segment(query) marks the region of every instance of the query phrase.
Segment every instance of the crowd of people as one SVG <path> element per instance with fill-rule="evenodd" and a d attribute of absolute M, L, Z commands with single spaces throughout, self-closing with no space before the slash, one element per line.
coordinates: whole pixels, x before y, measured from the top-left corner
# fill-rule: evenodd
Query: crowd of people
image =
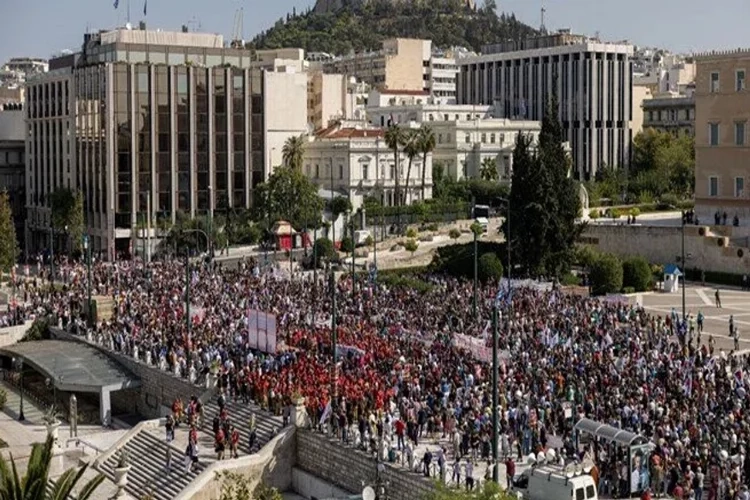
<path fill-rule="evenodd" d="M 376 450 L 385 442 L 391 448 L 390 459 L 402 456 L 428 474 L 449 475 L 473 488 L 475 464 L 492 459 L 492 394 L 490 365 L 455 343 L 457 333 L 490 341 L 488 323 L 497 295 L 499 283 L 482 284 L 477 319 L 472 312 L 472 283 L 443 276 L 426 276 L 428 291 L 353 281 L 345 274 L 330 285 L 320 271 L 318 284 L 309 279 L 277 279 L 264 272 L 250 259 L 232 267 L 214 263 L 196 264 L 187 273 L 184 261 L 95 263 L 92 267 L 92 293 L 114 298 L 113 317 L 99 322 L 93 334 L 101 344 L 189 378 L 217 372 L 226 397 L 251 399 L 281 415 L 291 400 L 303 396 L 312 422 L 365 449 Z M 716 351 L 709 335 L 700 336 L 677 316 L 655 317 L 638 306 L 568 294 L 556 289 L 516 288 L 500 303 L 499 350 L 503 353 L 499 381 L 500 430 L 499 451 L 508 473 L 531 454 L 556 448 L 560 457 L 590 460 L 601 492 L 623 497 L 638 493 L 688 498 L 733 499 L 743 494 L 750 472 L 745 456 L 750 440 L 750 402 L 747 389 L 750 357 Z M 57 266 L 67 285 L 52 290 L 22 282 L 18 288 L 32 314 L 55 314 L 62 324 L 85 331 L 80 311 L 86 295 L 86 269 L 70 261 Z M 654 445 L 630 463 L 627 450 L 577 438 L 572 426 L 583 417 L 640 434 Z M 251 309 L 273 314 L 277 320 L 277 352 L 263 352 L 247 346 L 248 313 Z M 218 454 L 233 446 L 233 429 L 215 421 Z M 334 289 L 338 365 L 333 365 L 331 285 Z M 421 457 L 410 456 L 422 439 L 442 438 Z M 189 279 L 190 328 L 186 319 L 186 275 Z"/>

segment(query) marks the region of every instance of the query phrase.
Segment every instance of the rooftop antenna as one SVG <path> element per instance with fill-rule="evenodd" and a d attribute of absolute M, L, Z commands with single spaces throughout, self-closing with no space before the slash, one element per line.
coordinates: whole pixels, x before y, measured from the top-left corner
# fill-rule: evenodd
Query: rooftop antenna
<path fill-rule="evenodd" d="M 240 7 L 235 13 L 233 28 L 232 37 L 230 44 L 231 48 L 242 48 L 244 45 L 243 35 L 244 27 L 244 8 Z"/>
<path fill-rule="evenodd" d="M 541 20 L 540 31 L 542 34 L 546 34 L 547 30 L 545 25 L 545 21 L 546 7 L 545 9 L 544 4 L 542 1 L 541 14 Z"/>
<path fill-rule="evenodd" d="M 187 22 L 187 24 L 193 32 L 199 32 L 201 29 L 201 23 L 199 19 L 195 16 L 193 16 L 190 21 Z"/>

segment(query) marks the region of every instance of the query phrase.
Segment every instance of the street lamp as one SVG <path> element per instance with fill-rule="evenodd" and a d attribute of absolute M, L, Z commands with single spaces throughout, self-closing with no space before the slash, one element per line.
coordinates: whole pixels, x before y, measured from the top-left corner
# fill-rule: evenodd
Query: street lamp
<path fill-rule="evenodd" d="M 499 483 L 498 458 L 498 439 L 499 435 L 498 422 L 498 363 L 498 306 L 496 301 L 492 312 L 492 386 L 493 390 L 492 397 L 492 441 L 493 467 L 492 476 L 495 483 Z"/>
<path fill-rule="evenodd" d="M 20 400 L 20 405 L 19 412 L 18 421 L 25 421 L 24 410 L 24 401 L 23 378 L 23 368 L 24 362 L 23 357 L 14 358 L 11 360 L 14 366 L 19 373 Z"/>
<path fill-rule="evenodd" d="M 505 236 L 507 251 L 507 268 L 508 280 L 511 281 L 511 248 L 510 227 L 511 216 L 510 211 L 511 207 L 510 202 L 510 198 L 505 199 L 505 198 L 498 197 L 497 200 L 507 205 L 506 226 L 506 232 Z"/>
<path fill-rule="evenodd" d="M 331 407 L 333 411 L 335 407 L 334 402 L 335 402 L 337 386 L 337 377 L 338 373 L 337 366 L 337 341 L 336 318 L 336 291 L 335 274 L 333 265 L 329 263 L 331 273 L 330 274 L 331 302 L 331 322 L 332 358 L 333 362 L 332 367 Z"/>
<path fill-rule="evenodd" d="M 191 365 L 191 325 L 190 302 L 190 281 L 191 283 L 190 269 L 189 249 L 186 248 L 185 265 L 186 281 L 185 296 L 186 318 L 187 342 L 185 347 L 187 364 L 189 369 Z"/>
<path fill-rule="evenodd" d="M 89 325 L 93 325 L 92 304 L 92 297 L 91 274 L 91 247 L 89 239 L 89 234 L 83 236 L 83 245 L 86 252 L 87 264 L 87 294 L 88 298 L 87 305 L 87 316 L 89 321 Z"/>
<path fill-rule="evenodd" d="M 478 231 L 474 221 L 472 224 L 471 228 L 473 235 L 473 261 L 474 266 L 473 287 L 473 314 L 476 321 L 478 318 L 477 312 L 478 292 Z M 472 218 L 475 218 L 476 205 L 475 198 L 472 196 Z"/>

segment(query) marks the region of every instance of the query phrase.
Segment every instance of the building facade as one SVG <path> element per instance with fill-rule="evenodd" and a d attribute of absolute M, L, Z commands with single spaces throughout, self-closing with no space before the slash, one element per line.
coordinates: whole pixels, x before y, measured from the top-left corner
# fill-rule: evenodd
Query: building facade
<path fill-rule="evenodd" d="M 643 116 L 643 127 L 669 132 L 676 136 L 687 135 L 691 137 L 695 136 L 695 98 L 673 93 L 659 94 L 650 99 L 644 100 L 642 104 Z"/>
<path fill-rule="evenodd" d="M 327 73 L 353 76 L 374 87 L 395 91 L 425 91 L 436 101 L 448 103 L 456 103 L 456 80 L 458 69 L 453 51 L 444 52 L 433 50 L 431 40 L 397 38 L 383 41 L 382 49 L 372 52 L 352 54 L 347 56 L 335 57 L 319 54 L 310 54 L 309 57 Z"/>
<path fill-rule="evenodd" d="M 541 121 L 549 95 L 556 91 L 559 101 L 559 116 L 571 147 L 575 176 L 583 180 L 592 178 L 603 165 L 629 166 L 630 157 L 632 106 L 632 85 L 630 56 L 634 53 L 632 45 L 621 43 L 606 43 L 562 30 L 556 34 L 529 39 L 521 43 L 510 42 L 484 48 L 482 54 L 457 59 L 460 71 L 457 87 L 459 104 L 495 105 L 501 118 Z"/>
<path fill-rule="evenodd" d="M 308 178 L 321 188 L 343 194 L 349 197 L 355 211 L 363 205 L 364 198 L 369 196 L 378 198 L 384 206 L 393 206 L 396 202 L 396 178 L 398 174 L 401 192 L 405 194 L 406 204 L 432 197 L 432 154 L 428 154 L 424 165 L 422 155 L 414 158 L 409 172 L 409 160 L 402 151 L 399 155 L 399 168 L 397 172 L 393 150 L 389 148 L 385 141 L 385 129 L 356 121 L 341 121 L 317 133 L 313 140 L 306 145 L 303 171 Z M 421 188 L 423 165 L 425 166 L 425 191 L 423 197 Z M 408 190 L 405 184 L 408 175 Z"/>
<path fill-rule="evenodd" d="M 26 163 L 27 199 L 27 251 L 47 249 L 50 220 L 49 194 L 62 187 L 83 193 L 85 219 L 93 250 L 110 259 L 132 250 L 136 224 L 144 220 L 174 222 L 179 211 L 190 216 L 213 213 L 215 209 L 229 207 L 250 208 L 253 188 L 266 179 L 273 165 L 280 165 L 283 140 L 306 131 L 307 76 L 303 73 L 277 71 L 250 51 L 226 48 L 220 35 L 120 29 L 85 36 L 82 51 L 51 60 L 49 73 L 28 80 Z"/>
<path fill-rule="evenodd" d="M 417 97 L 400 95 L 395 102 L 379 106 L 367 106 L 368 121 L 374 126 L 384 127 L 391 123 L 396 123 L 413 128 L 425 124 L 433 130 L 436 140 L 436 147 L 433 153 L 433 164 L 440 164 L 443 168 L 443 174 L 455 180 L 479 177 L 482 163 L 490 158 L 495 162 L 499 180 L 507 183 L 510 179 L 513 161 L 512 154 L 518 133 L 529 134 L 536 144 L 541 127 L 539 121 L 515 120 L 493 117 L 494 107 L 485 105 L 419 104 Z M 370 101 L 377 103 L 378 99 L 371 97 Z"/>
<path fill-rule="evenodd" d="M 4 191 L 8 193 L 11 210 L 12 210 L 17 239 L 21 248 L 23 248 L 24 238 L 24 227 L 26 216 L 26 206 L 25 149 L 25 114 L 23 108 L 23 103 L 0 105 L 0 192 Z"/>
<path fill-rule="evenodd" d="M 750 68 L 750 49 L 707 53 L 696 56 L 697 74 L 695 85 L 695 148 L 696 156 L 695 193 L 696 211 L 700 220 L 710 223 L 714 223 L 714 215 L 726 213 L 730 222 L 736 214 L 743 226 L 750 224 L 750 191 L 747 186 L 750 181 L 750 139 L 748 135 L 750 115 L 750 91 L 747 84 L 748 72 Z"/>

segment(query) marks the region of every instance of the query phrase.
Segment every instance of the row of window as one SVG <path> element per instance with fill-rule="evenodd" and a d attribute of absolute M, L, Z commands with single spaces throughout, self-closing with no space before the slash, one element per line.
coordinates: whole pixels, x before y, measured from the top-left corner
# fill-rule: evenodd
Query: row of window
<path fill-rule="evenodd" d="M 308 178 L 321 179 L 326 180 L 324 179 L 330 178 L 331 172 L 330 167 L 324 166 L 322 173 L 319 163 L 313 166 L 311 165 L 305 165 L 305 173 Z M 390 164 L 388 172 L 389 176 L 385 176 L 386 171 L 385 166 L 381 165 L 380 170 L 380 178 L 387 179 L 395 179 L 396 175 L 395 164 Z M 361 165 L 362 180 L 370 180 L 370 165 L 366 163 Z M 413 173 L 418 176 L 421 171 L 421 163 L 415 161 L 412 166 L 413 168 Z M 344 166 L 340 164 L 338 166 L 338 179 L 340 180 L 344 179 Z M 377 175 L 377 169 L 373 172 Z"/>
<path fill-rule="evenodd" d="M 747 142 L 746 137 L 747 121 L 739 121 L 734 123 L 734 145 L 739 146 L 745 146 Z M 709 123 L 709 146 L 719 146 L 721 143 L 721 127 L 720 123 L 717 122 L 713 123 Z"/>
<path fill-rule="evenodd" d="M 708 180 L 708 197 L 719 197 L 719 176 L 710 176 Z M 745 177 L 734 177 L 734 187 L 733 196 L 736 198 L 744 198 L 744 185 Z"/>
<path fill-rule="evenodd" d="M 735 75 L 734 90 L 738 92 L 746 90 L 746 73 L 745 69 L 735 69 Z M 709 92 L 716 93 L 720 91 L 720 71 L 715 71 L 710 73 L 710 83 Z"/>
<path fill-rule="evenodd" d="M 656 121 L 662 121 L 667 120 L 671 121 L 684 120 L 693 120 L 695 117 L 695 109 L 684 109 L 678 110 L 672 109 L 670 110 L 660 110 L 656 111 L 652 110 L 648 110 L 648 121 L 653 122 L 656 118 Z"/>

